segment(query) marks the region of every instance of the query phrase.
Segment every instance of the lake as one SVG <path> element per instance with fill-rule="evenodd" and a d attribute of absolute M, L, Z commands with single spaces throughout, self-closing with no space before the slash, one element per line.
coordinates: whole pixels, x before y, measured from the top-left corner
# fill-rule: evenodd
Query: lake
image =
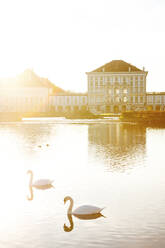
<path fill-rule="evenodd" d="M 0 248 L 25 248 L 84 247 L 143 248 L 165 248 L 165 242 L 165 128 L 148 128 L 129 123 L 122 123 L 110 121 L 84 120 L 66 120 L 62 118 L 44 118 L 42 119 L 26 119 L 21 122 L 11 123 L 0 123 L 0 147 L 1 155 L 0 178 L 1 203 L 0 208 Z M 100 218 L 84 220 L 74 217 L 68 220 L 67 211 L 69 203 L 64 204 L 64 196 L 72 196 L 75 207 L 85 204 L 91 204 L 100 207 L 105 207 Z M 29 189 L 29 179 L 28 170 L 33 170 L 34 179 L 45 178 L 54 179 L 54 187 L 45 190 Z"/>

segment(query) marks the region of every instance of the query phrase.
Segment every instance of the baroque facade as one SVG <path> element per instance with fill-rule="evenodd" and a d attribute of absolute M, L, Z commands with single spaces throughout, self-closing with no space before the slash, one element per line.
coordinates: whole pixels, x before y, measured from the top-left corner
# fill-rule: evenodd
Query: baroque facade
<path fill-rule="evenodd" d="M 146 104 L 146 79 L 148 72 L 144 70 L 141 70 L 134 66 L 121 60 L 114 60 L 100 67 L 95 70 L 86 73 L 88 77 L 88 106 L 89 110 L 93 113 L 111 113 L 113 112 L 118 113 L 130 110 L 141 110 L 145 108 Z"/>
<path fill-rule="evenodd" d="M 87 110 L 87 95 L 77 95 L 79 94 L 71 95 L 64 95 L 60 94 L 62 95 L 54 95 L 50 96 L 49 107 L 50 105 L 50 111 L 58 112 L 62 112 L 66 113 L 70 112 L 85 111 Z"/>
<path fill-rule="evenodd" d="M 165 111 L 165 92 L 148 92 L 147 95 L 147 110 L 153 111 L 151 110 L 158 111 Z"/>

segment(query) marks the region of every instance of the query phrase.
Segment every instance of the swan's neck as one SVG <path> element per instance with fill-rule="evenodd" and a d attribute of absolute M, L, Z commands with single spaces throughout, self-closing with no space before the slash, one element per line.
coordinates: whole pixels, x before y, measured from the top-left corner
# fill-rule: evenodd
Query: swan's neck
<path fill-rule="evenodd" d="M 70 200 L 70 204 L 67 212 L 68 215 L 72 214 L 73 204 L 73 199 L 72 198 L 68 199 Z"/>
<path fill-rule="evenodd" d="M 34 173 L 30 172 L 30 177 L 29 186 L 32 186 L 33 180 L 33 174 Z"/>

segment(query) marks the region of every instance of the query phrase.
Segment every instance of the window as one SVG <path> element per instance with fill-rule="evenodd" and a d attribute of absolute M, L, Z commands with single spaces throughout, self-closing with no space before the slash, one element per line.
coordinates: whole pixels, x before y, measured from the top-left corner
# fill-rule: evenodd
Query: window
<path fill-rule="evenodd" d="M 123 99 L 124 102 L 127 102 L 128 100 L 129 99 L 125 96 Z"/>
<path fill-rule="evenodd" d="M 67 98 L 67 104 L 69 104 L 69 95 Z"/>
<path fill-rule="evenodd" d="M 143 97 L 141 95 L 140 99 L 140 103 L 143 103 Z"/>
<path fill-rule="evenodd" d="M 156 99 L 156 103 L 160 103 L 160 96 L 157 96 Z"/>
<path fill-rule="evenodd" d="M 62 104 L 62 99 L 63 98 L 59 97 L 59 104 Z"/>
<path fill-rule="evenodd" d="M 115 88 L 115 94 L 119 94 L 120 92 L 118 88 Z"/>
<path fill-rule="evenodd" d="M 123 94 L 127 94 L 128 92 L 127 88 L 124 88 L 123 90 Z"/>
<path fill-rule="evenodd" d="M 115 100 L 115 102 L 120 102 L 120 98 L 118 97 L 116 97 Z"/>
<path fill-rule="evenodd" d="M 112 89 L 109 89 L 108 92 L 110 94 L 112 94 Z"/>
<path fill-rule="evenodd" d="M 141 86 L 140 91 L 142 94 L 143 92 L 143 88 Z"/>

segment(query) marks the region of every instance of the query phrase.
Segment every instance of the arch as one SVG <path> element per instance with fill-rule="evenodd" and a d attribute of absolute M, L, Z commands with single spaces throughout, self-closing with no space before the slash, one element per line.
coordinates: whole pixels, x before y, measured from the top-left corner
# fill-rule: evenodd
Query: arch
<path fill-rule="evenodd" d="M 61 112 L 63 111 L 63 106 L 58 106 L 57 109 L 60 113 Z"/>
<path fill-rule="evenodd" d="M 153 106 L 152 105 L 148 105 L 147 108 L 148 111 L 152 111 L 153 110 Z"/>
<path fill-rule="evenodd" d="M 119 106 L 115 105 L 114 108 L 114 113 L 119 113 Z"/>
<path fill-rule="evenodd" d="M 86 105 L 82 105 L 81 107 L 81 111 L 87 111 L 87 106 Z"/>
<path fill-rule="evenodd" d="M 122 108 L 122 112 L 126 112 L 126 105 L 123 105 Z"/>
<path fill-rule="evenodd" d="M 71 110 L 71 106 L 66 106 L 65 109 L 65 111 L 70 112 Z"/>
<path fill-rule="evenodd" d="M 106 112 L 109 113 L 110 111 L 110 105 L 106 105 Z"/>
<path fill-rule="evenodd" d="M 160 105 L 156 105 L 155 109 L 156 111 L 160 111 Z"/>

